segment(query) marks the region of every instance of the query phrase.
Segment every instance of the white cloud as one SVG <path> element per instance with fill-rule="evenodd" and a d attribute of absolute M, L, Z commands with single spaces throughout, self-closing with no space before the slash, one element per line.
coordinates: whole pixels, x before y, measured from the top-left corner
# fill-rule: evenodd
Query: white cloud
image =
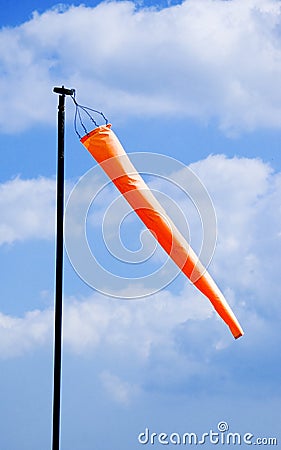
<path fill-rule="evenodd" d="M 103 371 L 100 376 L 101 381 L 103 386 L 113 400 L 123 405 L 129 405 L 133 398 L 137 395 L 139 390 L 138 387 L 120 379 L 119 377 L 107 371 Z"/>
<path fill-rule="evenodd" d="M 48 310 L 43 311 L 35 310 L 26 313 L 23 318 L 6 315 L 0 313 L 0 358 L 8 358 L 20 355 L 28 351 L 32 351 L 33 349 L 41 346 L 51 341 L 51 333 L 53 321 L 53 316 L 52 311 Z"/>
<path fill-rule="evenodd" d="M 138 359 L 145 360 L 150 352 L 150 347 L 156 343 L 166 345 L 171 332 L 176 324 L 181 323 L 186 320 L 203 320 L 213 315 L 207 302 L 200 302 L 200 295 L 189 285 L 180 298 L 165 291 L 147 299 L 129 301 L 121 300 L 109 300 L 99 296 L 95 296 L 82 302 L 74 301 L 69 305 L 66 301 L 65 316 L 65 343 L 68 348 L 76 353 L 84 353 L 101 347 L 114 349 L 118 352 L 122 349 L 126 349 L 127 354 L 135 354 Z M 133 286 L 127 288 L 133 290 Z"/>
<path fill-rule="evenodd" d="M 218 223 L 218 243 L 215 255 L 211 265 L 215 278 L 219 278 L 224 285 L 236 291 L 236 297 L 242 296 L 248 305 L 255 309 L 259 307 L 264 314 L 273 317 L 275 313 L 279 314 L 280 290 L 277 280 L 280 263 L 281 245 L 280 233 L 281 211 L 279 199 L 281 194 L 281 174 L 273 172 L 270 166 L 257 159 L 237 158 L 228 159 L 221 155 L 209 157 L 205 160 L 191 165 L 191 167 L 205 184 L 214 202 Z M 266 299 L 271 295 L 270 306 L 272 313 L 269 312 Z"/>
<path fill-rule="evenodd" d="M 35 179 L 22 179 L 18 177 L 0 185 L 0 208 L 2 212 L 0 224 L 0 244 L 7 243 L 9 244 L 15 241 L 20 241 L 33 238 L 38 238 L 49 239 L 54 236 L 55 220 L 56 185 L 55 180 L 42 177 Z"/>
<path fill-rule="evenodd" d="M 281 63 L 280 2 L 273 0 L 199 0 L 189 0 L 181 4 L 159 10 L 152 8 L 138 8 L 131 2 L 104 2 L 95 7 L 82 6 L 50 10 L 41 15 L 36 13 L 31 20 L 18 27 L 2 29 L 0 33 L 0 57 L 2 72 L 0 91 L 2 103 L 0 121 L 2 131 L 12 131 L 24 128 L 36 122 L 49 122 L 53 120 L 56 98 L 51 93 L 52 86 L 61 83 L 77 89 L 81 102 L 105 110 L 112 119 L 127 115 L 144 114 L 148 115 L 179 114 L 207 121 L 214 117 L 225 132 L 232 133 L 263 127 L 281 127 L 280 96 Z"/>
<path fill-rule="evenodd" d="M 176 324 L 181 323 L 185 320 L 203 320 L 212 315 L 212 311 L 207 302 L 200 302 L 200 295 L 196 292 L 189 296 L 193 289 L 189 286 L 186 293 L 188 300 L 184 295 L 180 298 L 171 294 L 164 292 L 149 299 L 136 301 L 112 300 L 107 299 L 97 294 L 93 294 L 90 298 L 78 301 L 72 298 L 64 298 L 64 342 L 66 350 L 79 354 L 91 353 L 98 351 L 102 348 L 102 352 L 125 351 L 127 355 L 135 355 L 136 359 L 142 361 L 146 360 L 150 352 L 150 347 L 156 343 L 166 345 L 171 332 Z M 21 354 L 31 348 L 43 345 L 50 341 L 53 319 L 53 313 L 50 309 L 41 311 L 37 310 L 28 312 L 21 318 L 0 314 L 0 357 L 6 357 Z"/>

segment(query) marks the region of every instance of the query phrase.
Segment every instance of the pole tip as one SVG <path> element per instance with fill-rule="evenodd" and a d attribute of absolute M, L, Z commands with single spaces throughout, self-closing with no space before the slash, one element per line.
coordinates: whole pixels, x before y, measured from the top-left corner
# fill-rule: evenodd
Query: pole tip
<path fill-rule="evenodd" d="M 74 95 L 75 91 L 75 89 L 68 89 L 63 86 L 61 87 L 54 87 L 53 90 L 54 93 L 62 95 L 70 95 L 70 96 Z"/>

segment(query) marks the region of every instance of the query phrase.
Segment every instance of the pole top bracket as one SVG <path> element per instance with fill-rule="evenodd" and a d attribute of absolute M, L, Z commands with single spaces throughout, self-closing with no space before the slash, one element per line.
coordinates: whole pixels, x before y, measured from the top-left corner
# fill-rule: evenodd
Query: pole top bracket
<path fill-rule="evenodd" d="M 59 94 L 64 96 L 66 95 L 70 95 L 70 96 L 74 95 L 75 91 L 75 89 L 68 89 L 63 86 L 61 87 L 54 87 L 53 90 L 54 93 Z"/>

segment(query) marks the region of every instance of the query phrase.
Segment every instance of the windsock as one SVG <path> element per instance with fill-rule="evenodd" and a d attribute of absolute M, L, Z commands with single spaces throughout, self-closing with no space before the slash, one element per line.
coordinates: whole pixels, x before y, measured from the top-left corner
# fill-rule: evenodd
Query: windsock
<path fill-rule="evenodd" d="M 229 327 L 235 339 L 239 338 L 243 335 L 243 331 L 238 321 L 222 293 L 193 250 L 184 237 L 174 224 L 133 165 L 117 137 L 111 129 L 111 123 L 100 127 L 93 130 L 82 138 L 81 142 L 89 151 L 118 189 L 130 205 L 159 243 L 181 270 L 191 281 L 210 301 L 217 312 Z"/>

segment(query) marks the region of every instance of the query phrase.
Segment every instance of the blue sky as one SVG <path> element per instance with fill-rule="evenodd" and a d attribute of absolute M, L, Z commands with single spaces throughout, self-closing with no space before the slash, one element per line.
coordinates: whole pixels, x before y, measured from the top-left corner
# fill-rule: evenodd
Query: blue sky
<path fill-rule="evenodd" d="M 0 448 L 16 450 L 50 449 L 52 409 L 52 366 L 55 230 L 56 126 L 57 96 L 52 93 L 53 86 L 62 84 L 76 89 L 78 101 L 105 112 L 128 153 L 144 152 L 147 173 L 153 152 L 174 158 L 192 169 L 209 192 L 217 216 L 217 244 L 209 268 L 243 326 L 246 335 L 234 342 L 226 326 L 213 312 L 207 300 L 181 275 L 155 295 L 137 300 L 111 299 L 82 282 L 65 255 L 63 387 L 62 392 L 62 450 L 135 450 L 143 447 L 162 448 L 160 443 L 142 445 L 137 436 L 147 428 L 152 432 L 178 433 L 193 432 L 199 436 L 217 428 L 219 421 L 227 421 L 230 432 L 253 433 L 253 442 L 259 437 L 281 439 L 280 432 L 280 343 L 281 159 L 280 147 L 281 137 L 281 5 L 279 0 L 191 0 L 184 2 L 75 2 L 58 6 L 50 1 L 1 2 L 0 29 L 0 129 L 1 141 L 0 202 L 1 206 L 0 251 L 2 278 L 0 296 Z M 102 219 L 106 217 L 109 243 L 114 243 L 119 225 L 117 208 L 108 215 L 108 206 L 118 198 L 113 186 L 107 186 L 88 211 L 87 228 L 91 249 L 106 268 L 130 278 L 116 296 L 135 295 L 147 288 L 137 276 L 163 264 L 163 255 L 159 249 L 145 265 L 123 264 L 107 252 L 102 243 Z M 71 99 L 66 100 L 66 195 L 95 162 L 79 142 L 73 127 L 74 108 Z M 156 174 L 148 179 L 151 186 L 172 199 L 186 218 L 192 245 L 198 250 L 202 237 L 198 213 L 184 193 Z M 121 226 L 121 236 L 131 252 L 139 248 L 142 226 L 131 215 Z M 181 171 L 173 175 L 183 184 Z M 97 171 L 96 189 L 102 175 Z"/>

